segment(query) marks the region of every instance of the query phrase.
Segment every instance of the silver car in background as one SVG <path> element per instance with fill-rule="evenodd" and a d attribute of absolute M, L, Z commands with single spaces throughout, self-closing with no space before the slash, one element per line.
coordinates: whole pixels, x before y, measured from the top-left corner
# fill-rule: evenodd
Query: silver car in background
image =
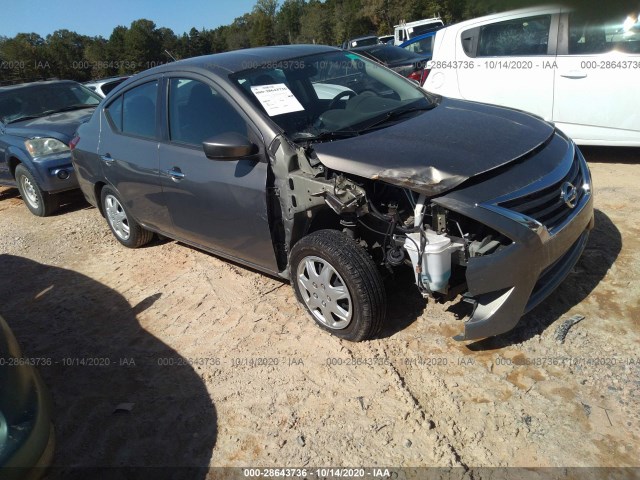
<path fill-rule="evenodd" d="M 123 82 L 129 78 L 129 76 L 119 76 L 117 77 L 112 77 L 95 80 L 89 82 L 83 83 L 86 87 L 92 90 L 102 97 L 106 97 L 110 92 Z"/>

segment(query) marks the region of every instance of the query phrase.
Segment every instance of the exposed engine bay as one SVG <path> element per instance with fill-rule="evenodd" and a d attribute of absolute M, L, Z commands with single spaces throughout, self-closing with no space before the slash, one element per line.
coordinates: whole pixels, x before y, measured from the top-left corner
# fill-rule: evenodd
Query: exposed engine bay
<path fill-rule="evenodd" d="M 273 233 L 278 237 L 274 244 L 281 245 L 278 253 L 284 267 L 289 246 L 302 236 L 320 228 L 340 229 L 361 244 L 383 270 L 393 273 L 394 269 L 410 267 L 413 271 L 416 285 L 423 296 L 449 300 L 466 291 L 465 268 L 470 258 L 489 255 L 512 241 L 481 224 L 433 203 L 426 195 L 382 181 L 350 176 L 328 169 L 315 158 L 312 148 L 296 147 L 283 142 L 271 147 L 278 156 L 287 153 L 286 162 L 274 163 L 274 191 L 281 207 L 282 218 L 275 222 L 281 228 Z M 290 172 L 278 172 L 286 164 Z"/>

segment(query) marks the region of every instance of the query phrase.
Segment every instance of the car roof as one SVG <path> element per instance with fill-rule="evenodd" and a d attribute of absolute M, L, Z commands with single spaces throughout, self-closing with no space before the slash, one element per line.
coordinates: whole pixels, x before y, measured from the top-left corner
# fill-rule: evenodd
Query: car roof
<path fill-rule="evenodd" d="M 351 38 L 348 40 L 349 42 L 354 41 L 366 39 L 376 39 L 379 37 L 375 35 L 366 35 L 364 36 L 360 36 L 352 38 Z"/>
<path fill-rule="evenodd" d="M 352 48 L 351 51 L 366 51 L 375 48 L 383 48 L 389 46 L 385 44 L 376 44 L 374 45 L 368 45 L 356 47 Z"/>
<path fill-rule="evenodd" d="M 560 4 L 549 4 L 545 5 L 542 5 L 506 11 L 475 18 L 447 26 L 437 31 L 438 33 L 453 28 L 464 27 L 468 25 L 472 25 L 489 21 L 498 20 L 507 17 L 515 16 L 516 17 L 523 15 L 551 14 L 556 13 L 562 9 L 569 9 Z"/>
<path fill-rule="evenodd" d="M 203 68 L 208 70 L 223 69 L 229 73 L 233 73 L 275 63 L 297 57 L 341 50 L 337 48 L 320 45 L 283 45 L 277 46 L 260 47 L 233 51 L 191 58 L 170 63 L 151 69 L 156 72 L 176 70 L 182 67 Z"/>
<path fill-rule="evenodd" d="M 403 22 L 397 25 L 394 25 L 394 29 L 400 27 L 408 27 L 426 25 L 430 23 L 438 23 L 436 22 L 444 23 L 440 16 L 430 18 L 426 18 L 409 22 Z"/>
<path fill-rule="evenodd" d="M 69 83 L 76 84 L 77 82 L 70 80 L 49 80 L 47 81 L 40 81 L 25 83 L 11 85 L 5 86 L 0 86 L 0 92 L 5 92 L 13 90 L 17 90 L 34 86 L 40 86 L 60 84 Z"/>
<path fill-rule="evenodd" d="M 382 43 L 381 44 L 369 45 L 357 47 L 352 48 L 351 51 L 359 52 L 360 51 L 366 51 L 386 49 L 386 50 L 397 49 L 401 47 Z"/>
<path fill-rule="evenodd" d="M 102 78 L 93 80 L 86 82 L 83 83 L 83 85 L 91 85 L 105 83 L 112 81 L 120 80 L 121 79 L 125 80 L 130 77 L 126 75 L 122 76 L 115 76 Z"/>

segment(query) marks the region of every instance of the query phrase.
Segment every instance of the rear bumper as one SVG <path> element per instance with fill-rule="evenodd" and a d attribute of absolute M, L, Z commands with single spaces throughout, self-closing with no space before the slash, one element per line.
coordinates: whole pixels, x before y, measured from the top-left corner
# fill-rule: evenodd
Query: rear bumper
<path fill-rule="evenodd" d="M 488 205 L 480 205 L 484 211 L 486 221 L 490 216 L 497 216 L 495 224 L 504 223 L 506 215 L 511 222 L 508 229 L 502 232 L 514 240 L 512 244 L 493 254 L 483 257 L 469 259 L 466 273 L 468 293 L 475 303 L 473 313 L 464 326 L 464 333 L 455 338 L 459 340 L 475 340 L 504 333 L 514 328 L 522 316 L 544 300 L 565 279 L 579 259 L 586 245 L 590 231 L 594 225 L 593 198 L 589 171 L 582 155 L 578 152 L 577 157 L 585 176 L 586 193 L 560 226 L 550 230 L 531 218 Z"/>

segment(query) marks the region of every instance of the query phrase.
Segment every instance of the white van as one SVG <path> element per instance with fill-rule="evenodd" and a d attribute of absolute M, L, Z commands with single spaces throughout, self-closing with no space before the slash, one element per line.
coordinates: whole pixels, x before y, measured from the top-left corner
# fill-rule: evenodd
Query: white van
<path fill-rule="evenodd" d="M 423 88 L 439 95 L 499 105 L 524 110 L 552 122 L 580 145 L 640 146 L 640 96 L 638 92 L 640 77 L 640 27 L 638 7 L 627 10 L 603 7 L 598 11 L 583 12 L 558 6 L 547 6 L 506 12 L 470 20 L 438 30 L 435 38 L 432 60 L 426 67 L 430 70 Z"/>

